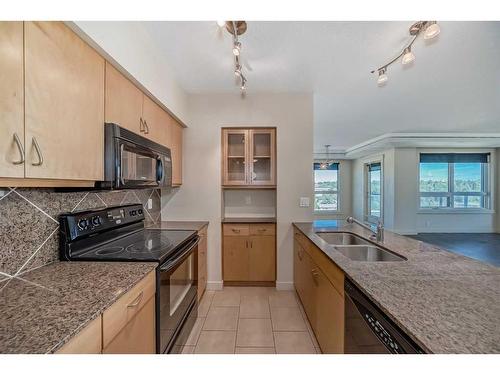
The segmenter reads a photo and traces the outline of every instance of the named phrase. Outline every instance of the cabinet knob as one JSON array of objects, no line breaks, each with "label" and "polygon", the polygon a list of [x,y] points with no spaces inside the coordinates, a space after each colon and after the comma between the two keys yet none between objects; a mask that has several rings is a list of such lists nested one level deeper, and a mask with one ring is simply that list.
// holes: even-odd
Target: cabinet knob
[{"label": "cabinet knob", "polygon": [[240,233],[240,229],[238,229],[232,228],[232,231],[236,233]]}]

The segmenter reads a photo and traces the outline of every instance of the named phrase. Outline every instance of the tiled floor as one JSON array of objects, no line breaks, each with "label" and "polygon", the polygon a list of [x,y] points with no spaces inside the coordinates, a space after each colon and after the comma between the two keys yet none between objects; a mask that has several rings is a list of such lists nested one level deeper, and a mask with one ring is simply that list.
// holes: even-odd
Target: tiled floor
[{"label": "tiled floor", "polygon": [[221,291],[206,291],[199,305],[199,316],[183,351],[186,354],[196,353],[229,354],[283,354],[287,353],[306,354],[321,353],[296,293],[292,291],[278,291],[274,288],[258,287],[226,287]]}]

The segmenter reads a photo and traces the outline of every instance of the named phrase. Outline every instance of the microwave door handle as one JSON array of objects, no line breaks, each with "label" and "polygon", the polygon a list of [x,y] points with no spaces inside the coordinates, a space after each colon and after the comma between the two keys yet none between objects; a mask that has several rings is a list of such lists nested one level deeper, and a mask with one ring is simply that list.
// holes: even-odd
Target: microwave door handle
[{"label": "microwave door handle", "polygon": [[158,157],[157,160],[157,172],[158,170],[157,177],[157,183],[158,185],[162,185],[164,181],[164,166],[163,161],[161,157]]},{"label": "microwave door handle", "polygon": [[124,150],[124,146],[123,142],[120,146],[120,156],[119,171],[119,179],[122,186],[125,186],[125,182],[123,176],[123,156]]},{"label": "microwave door handle", "polygon": [[174,267],[176,266],[178,261],[182,259],[185,255],[190,253],[198,244],[200,240],[199,236],[195,242],[191,245],[185,250],[183,251],[173,259],[169,261],[165,264],[159,268],[160,272],[165,272],[169,271]]}]

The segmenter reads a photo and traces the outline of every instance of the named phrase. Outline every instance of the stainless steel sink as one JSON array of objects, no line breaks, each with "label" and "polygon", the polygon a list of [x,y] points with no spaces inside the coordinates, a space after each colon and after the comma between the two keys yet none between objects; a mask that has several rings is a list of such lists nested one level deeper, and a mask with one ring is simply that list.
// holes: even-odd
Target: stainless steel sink
[{"label": "stainless steel sink", "polygon": [[367,245],[369,246],[373,244],[356,235],[350,233],[344,232],[317,232],[315,233],[329,244],[336,245]]},{"label": "stainless steel sink", "polygon": [[373,245],[363,246],[352,245],[350,246],[340,245],[338,246],[334,246],[334,248],[345,256],[349,258],[354,261],[376,262],[393,261],[404,261],[407,259],[403,257]]}]

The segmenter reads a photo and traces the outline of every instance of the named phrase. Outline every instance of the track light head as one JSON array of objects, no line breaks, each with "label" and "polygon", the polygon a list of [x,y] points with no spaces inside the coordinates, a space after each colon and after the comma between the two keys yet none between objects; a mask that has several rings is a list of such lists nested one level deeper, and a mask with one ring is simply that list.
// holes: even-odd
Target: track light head
[{"label": "track light head", "polygon": [[241,66],[239,65],[237,65],[234,72],[237,77],[240,77],[242,73],[241,70]]},{"label": "track light head", "polygon": [[237,56],[241,55],[240,54],[241,47],[241,43],[237,41],[235,42],[234,42],[233,46],[233,50],[232,50],[234,55]]},{"label": "track light head", "polygon": [[221,28],[225,26],[226,25],[226,21],[224,21],[218,20],[217,23],[217,25]]},{"label": "track light head", "polygon": [[378,70],[378,74],[379,74],[377,82],[378,85],[381,86],[385,85],[388,79],[388,77],[386,74],[386,68],[382,68]]},{"label": "track light head", "polygon": [[409,64],[415,60],[415,56],[411,50],[411,47],[406,47],[403,53],[402,62],[402,64],[405,65]]},{"label": "track light head", "polygon": [[437,23],[436,21],[428,21],[426,25],[426,28],[424,34],[424,39],[431,39],[437,36],[440,32],[440,27]]}]

